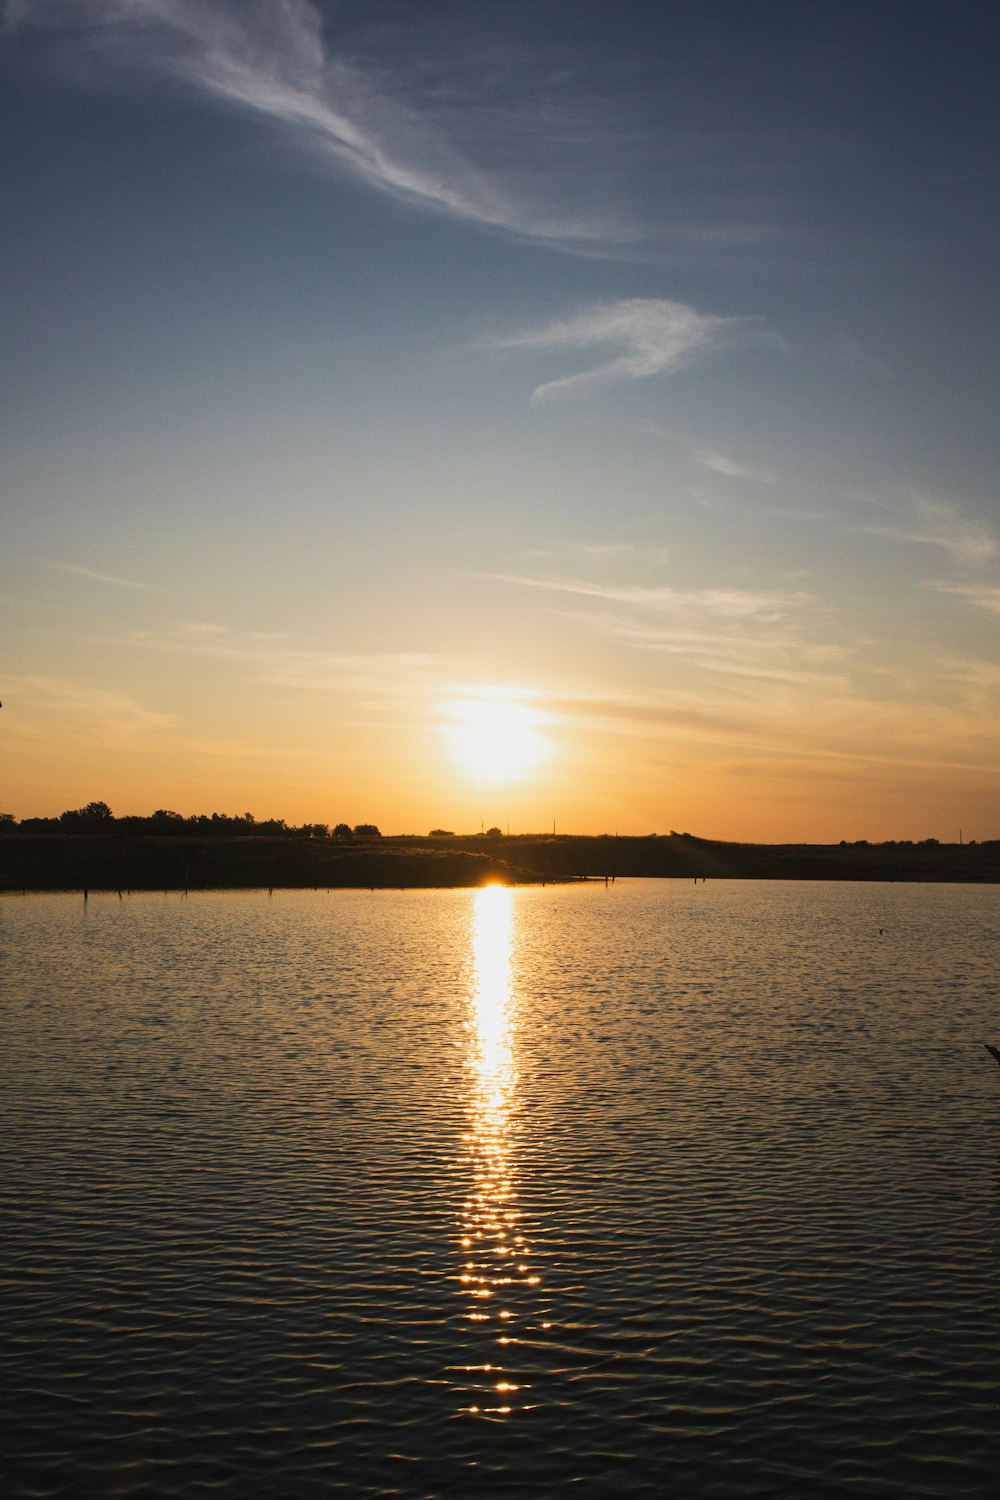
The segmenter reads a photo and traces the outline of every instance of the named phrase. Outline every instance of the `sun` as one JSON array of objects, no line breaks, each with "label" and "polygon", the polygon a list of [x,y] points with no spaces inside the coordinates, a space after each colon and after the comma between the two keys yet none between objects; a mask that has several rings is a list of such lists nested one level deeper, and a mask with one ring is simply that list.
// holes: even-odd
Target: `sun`
[{"label": "sun", "polygon": [[542,715],[511,695],[497,691],[482,692],[448,704],[446,733],[455,760],[467,774],[484,781],[512,781],[524,778],[546,755],[549,748],[541,731]]}]

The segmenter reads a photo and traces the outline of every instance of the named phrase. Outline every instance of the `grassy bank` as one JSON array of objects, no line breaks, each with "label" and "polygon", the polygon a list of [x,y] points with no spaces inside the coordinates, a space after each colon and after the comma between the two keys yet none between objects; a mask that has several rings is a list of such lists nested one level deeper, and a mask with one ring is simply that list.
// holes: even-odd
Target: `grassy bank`
[{"label": "grassy bank", "polygon": [[512,884],[605,877],[700,879],[797,879],[956,882],[1000,882],[1000,841],[966,845],[919,844],[761,845],[705,840],[682,834],[642,838],[543,836],[425,838],[405,836],[341,843],[328,838],[151,836],[120,832],[25,834],[15,828],[0,836],[0,886],[1,890],[370,887],[469,887],[496,880]]}]

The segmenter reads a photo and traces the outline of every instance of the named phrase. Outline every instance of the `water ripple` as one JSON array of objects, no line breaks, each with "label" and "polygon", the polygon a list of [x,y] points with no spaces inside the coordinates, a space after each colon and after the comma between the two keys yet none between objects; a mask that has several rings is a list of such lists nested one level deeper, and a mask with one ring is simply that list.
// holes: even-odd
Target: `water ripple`
[{"label": "water ripple", "polygon": [[943,1497],[993,1495],[997,1465],[1000,1089],[980,1041],[996,1035],[997,895],[989,888],[616,883],[615,887],[473,892],[206,894],[190,897],[4,898],[3,1252],[4,1492],[7,1496],[330,1496],[626,1495]]}]

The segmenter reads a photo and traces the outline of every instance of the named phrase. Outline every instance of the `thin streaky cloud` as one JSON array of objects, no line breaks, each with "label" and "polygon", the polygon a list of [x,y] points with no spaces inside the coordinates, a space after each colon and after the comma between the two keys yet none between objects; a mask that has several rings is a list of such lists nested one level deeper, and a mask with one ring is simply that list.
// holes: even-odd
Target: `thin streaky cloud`
[{"label": "thin streaky cloud", "polygon": [[49,567],[56,571],[129,590],[165,594],[169,591],[160,586],[107,574],[84,566],[50,562]]},{"label": "thin streaky cloud", "polygon": [[[306,0],[148,0],[13,0],[5,14],[8,31],[32,25],[64,37],[75,52],[75,66],[96,68],[108,82],[124,78],[132,87],[141,75],[165,78],[245,111],[286,132],[303,149],[379,191],[481,225],[568,247],[616,237],[614,227],[569,217],[562,219],[502,188],[496,178],[476,168],[422,113],[391,93],[392,81],[378,83],[360,66],[330,53],[318,7]],[[88,38],[95,44],[86,52],[80,43]]]},{"label": "thin streaky cloud", "polygon": [[844,648],[830,646],[817,647],[800,639],[781,624],[765,621],[741,621],[738,633],[732,621],[705,619],[700,625],[686,626],[678,622],[642,621],[601,612],[592,614],[558,611],[560,617],[637,650],[672,657],[701,673],[723,674],[731,678],[773,682],[831,692],[846,690],[851,678],[843,669]]},{"label": "thin streaky cloud", "polygon": [[959,585],[942,582],[936,582],[930,586],[936,590],[963,599],[975,607],[993,613],[1000,614],[1000,586]]},{"label": "thin streaky cloud", "polygon": [[778,476],[767,470],[754,468],[740,463],[723,454],[710,450],[703,450],[695,454],[697,462],[706,469],[729,478],[742,479],[764,484],[774,484]]},{"label": "thin streaky cloud", "polygon": [[559,594],[576,595],[662,613],[736,620],[754,618],[778,619],[790,610],[809,603],[810,595],[797,591],[759,591],[711,588],[696,590],[677,589],[669,586],[613,585],[567,578],[489,573],[478,576],[497,582]]},{"label": "thin streaky cloud", "polygon": [[533,328],[493,336],[487,343],[490,348],[515,351],[586,350],[603,346],[616,346],[622,351],[613,358],[571,375],[545,382],[535,388],[532,396],[537,400],[578,396],[610,383],[643,379],[680,368],[695,356],[754,326],[755,318],[727,317],[701,313],[684,303],[658,298],[627,298],[592,305],[571,316]]},{"label": "thin streaky cloud", "polygon": [[[200,620],[188,622],[176,627],[171,634],[173,639],[180,641],[189,640],[193,642],[231,640],[234,634],[231,627],[212,621]],[[243,632],[243,639],[248,642],[264,642],[269,643],[286,641],[290,639],[288,632],[251,630]]]},{"label": "thin streaky cloud", "polygon": [[[975,657],[964,657],[952,655],[939,655],[933,664],[938,668],[941,682],[948,688],[959,688],[979,711],[992,711],[1000,700],[1000,661]],[[996,611],[1000,614],[1000,596],[996,603]]]},{"label": "thin streaky cloud", "polygon": [[128,693],[93,684],[83,684],[43,675],[24,675],[8,679],[10,695],[20,709],[7,727],[13,737],[51,747],[54,730],[68,742],[82,741],[117,748],[155,740],[170,732],[175,722],[173,716],[147,708]]},{"label": "thin streaky cloud", "polygon": [[638,548],[632,543],[616,543],[573,543],[574,550],[587,556],[598,559],[607,560],[634,556]]},{"label": "thin streaky cloud", "polygon": [[945,552],[957,563],[963,566],[978,566],[995,558],[1000,550],[1000,545],[990,531],[984,526],[967,523],[952,530],[917,529],[889,526],[874,526],[865,528],[868,534],[892,541],[940,549]]},{"label": "thin streaky cloud", "polygon": [[866,350],[858,340],[852,337],[844,337],[836,344],[834,350],[834,360],[837,365],[852,372],[870,376],[882,381],[888,381],[894,378],[892,370],[880,359]]},{"label": "thin streaky cloud", "polygon": [[[830,615],[813,594],[796,589],[682,588],[598,582],[564,577],[504,574],[486,576],[513,586],[538,590],[552,597],[547,609],[577,626],[633,649],[672,658],[685,669],[702,674],[725,675],[732,685],[742,681],[749,696],[755,683],[769,682],[787,688],[841,694],[848,690],[851,679],[849,649],[838,641],[809,639],[819,614]],[[568,601],[581,601],[575,611]]]},{"label": "thin streaky cloud", "polygon": [[116,639],[113,644],[148,651],[179,654],[224,662],[244,669],[252,679],[269,686],[310,693],[359,694],[391,698],[422,695],[428,685],[439,681],[446,659],[426,653],[398,652],[346,653],[295,644],[283,635],[255,631],[243,632],[201,622],[190,622],[162,631],[137,631]]},{"label": "thin streaky cloud", "polygon": [[657,544],[642,544],[630,542],[610,543],[574,543],[570,549],[574,552],[599,562],[632,561],[638,560],[646,563],[663,564],[671,560],[672,552],[670,548]]},{"label": "thin streaky cloud", "polygon": [[[798,684],[776,677],[769,682],[763,675],[739,699],[728,682],[723,689],[709,680],[697,690],[671,688],[652,695],[622,697],[613,693],[593,698],[564,699],[564,715],[584,729],[588,724],[642,734],[657,726],[675,742],[694,739],[701,757],[708,743],[714,745],[717,753],[764,752],[792,761],[804,760],[872,767],[939,768],[997,772],[978,755],[974,731],[978,715],[942,708],[934,714],[942,737],[942,754],[927,755],[927,705],[918,708],[868,699],[855,693],[847,684],[830,684],[823,690],[814,720],[803,721],[791,689]],[[844,718],[864,731],[857,746],[840,732]],[[560,703],[554,700],[550,707],[560,713]]]},{"label": "thin streaky cloud", "polygon": [[948,554],[956,564],[965,567],[981,566],[1000,556],[1000,543],[995,532],[984,522],[969,519],[954,501],[915,492],[900,500],[889,500],[865,494],[852,494],[848,497],[889,513],[894,519],[878,524],[866,524],[859,528],[863,533],[906,544],[936,548]]}]

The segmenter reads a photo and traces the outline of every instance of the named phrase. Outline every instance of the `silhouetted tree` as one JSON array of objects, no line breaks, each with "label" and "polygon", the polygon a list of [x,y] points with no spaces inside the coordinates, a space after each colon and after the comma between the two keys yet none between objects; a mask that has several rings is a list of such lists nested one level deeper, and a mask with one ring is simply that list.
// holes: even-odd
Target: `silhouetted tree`
[{"label": "silhouetted tree", "polygon": [[185,819],[177,812],[165,809],[157,809],[147,823],[150,832],[157,833],[178,834],[183,832],[185,828]]},{"label": "silhouetted tree", "polygon": [[102,801],[91,801],[83,809],[67,810],[61,814],[59,820],[61,826],[68,832],[109,832],[115,820],[108,804]]},{"label": "silhouetted tree", "polygon": [[341,822],[336,824],[333,830],[333,839],[340,841],[349,841],[352,837],[351,827],[345,823]]},{"label": "silhouetted tree", "polygon": [[502,837],[502,830],[497,826],[493,826],[486,830],[486,837]]},{"label": "silhouetted tree", "polygon": [[354,837],[361,839],[377,839],[381,838],[380,831],[376,825],[370,824],[359,824],[354,827],[353,831]]}]

